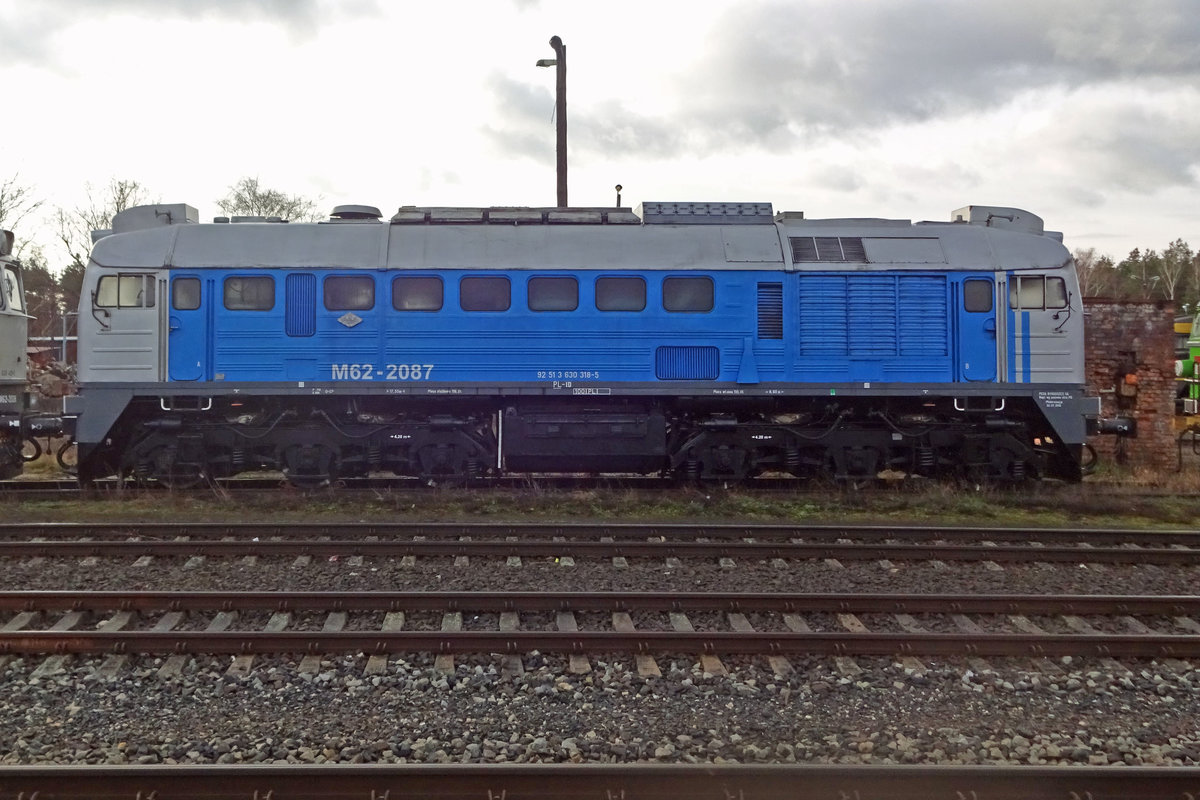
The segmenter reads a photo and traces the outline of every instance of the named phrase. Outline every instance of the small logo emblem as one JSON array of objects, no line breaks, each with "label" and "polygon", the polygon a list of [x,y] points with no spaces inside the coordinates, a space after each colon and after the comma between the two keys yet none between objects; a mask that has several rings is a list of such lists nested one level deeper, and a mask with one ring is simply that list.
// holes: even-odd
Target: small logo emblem
[{"label": "small logo emblem", "polygon": [[364,320],[352,312],[348,312],[337,319],[340,323],[348,328],[351,328],[359,324]]}]

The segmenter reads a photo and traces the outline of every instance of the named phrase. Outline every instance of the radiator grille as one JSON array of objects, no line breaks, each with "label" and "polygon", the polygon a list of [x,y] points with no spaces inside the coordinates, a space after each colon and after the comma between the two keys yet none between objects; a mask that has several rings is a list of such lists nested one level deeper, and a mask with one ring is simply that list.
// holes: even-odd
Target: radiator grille
[{"label": "radiator grille", "polygon": [[710,346],[661,346],[656,350],[656,377],[661,380],[715,380],[719,374],[719,348]]},{"label": "radiator grille", "polygon": [[758,311],[758,339],[783,339],[783,292],[781,283],[759,283],[757,287]]},{"label": "radiator grille", "polygon": [[804,275],[799,279],[799,302],[797,328],[800,354],[870,358],[897,356],[945,356],[948,351],[948,308],[946,278],[938,276],[908,276],[857,274],[850,276]]},{"label": "radiator grille", "polygon": [[286,277],[285,287],[286,301],[285,328],[287,335],[296,337],[311,336],[315,334],[316,278],[313,274],[291,274]]}]

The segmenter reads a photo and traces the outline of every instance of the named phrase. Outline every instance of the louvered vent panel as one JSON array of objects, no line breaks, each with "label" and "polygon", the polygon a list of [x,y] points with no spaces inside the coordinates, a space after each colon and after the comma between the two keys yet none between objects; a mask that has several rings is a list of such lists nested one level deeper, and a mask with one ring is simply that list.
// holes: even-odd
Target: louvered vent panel
[{"label": "louvered vent panel", "polygon": [[850,328],[850,356],[894,356],[897,351],[897,311],[896,280],[895,276],[860,274],[849,278],[849,308],[853,323]]},{"label": "louvered vent panel", "polygon": [[758,283],[757,288],[758,310],[758,339],[783,339],[783,292],[781,283]]},{"label": "louvered vent panel", "polygon": [[791,237],[790,241],[792,248],[793,262],[812,261],[818,261],[816,247],[812,237]]},{"label": "louvered vent panel", "polygon": [[843,259],[848,262],[859,262],[864,263],[867,261],[862,240],[860,237],[843,237],[840,239],[843,255]]},{"label": "louvered vent panel", "polygon": [[793,262],[850,262],[867,263],[862,237],[790,237]]},{"label": "louvered vent panel", "polygon": [[799,281],[799,310],[797,322],[800,355],[845,355],[848,347],[848,338],[846,278],[839,276],[824,276],[802,275]]},{"label": "louvered vent panel", "polygon": [[816,237],[816,245],[819,261],[842,261],[843,259],[839,237]]},{"label": "louvered vent panel", "polygon": [[719,351],[717,347],[707,346],[661,346],[656,350],[656,377],[661,380],[715,380],[719,374]]},{"label": "louvered vent panel", "polygon": [[900,315],[899,320],[900,354],[906,356],[945,356],[948,352],[948,312],[946,278],[937,276],[907,276],[899,278]]},{"label": "louvered vent panel", "polygon": [[316,276],[311,274],[291,274],[286,277],[285,289],[286,295],[285,329],[288,336],[302,337],[315,335],[316,283]]}]

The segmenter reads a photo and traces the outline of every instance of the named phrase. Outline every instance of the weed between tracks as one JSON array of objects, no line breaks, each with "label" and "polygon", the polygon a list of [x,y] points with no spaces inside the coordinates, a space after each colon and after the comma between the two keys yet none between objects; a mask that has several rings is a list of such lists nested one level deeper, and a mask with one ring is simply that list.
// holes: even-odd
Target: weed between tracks
[{"label": "weed between tracks", "polygon": [[672,491],[619,488],[560,489],[543,487],[532,481],[521,489],[483,489],[325,490],[305,493],[288,487],[256,493],[230,493],[219,488],[186,492],[163,490],[128,490],[94,499],[23,500],[15,496],[0,502],[4,522],[99,521],[323,522],[452,521],[668,522],[827,523],[1071,527],[1193,527],[1200,516],[1200,492],[1183,490],[1170,494],[1148,494],[1145,485],[1104,483],[1073,485],[1052,484],[1014,489],[964,487],[949,484],[904,482],[898,486],[858,491],[844,486],[827,486],[794,492],[681,488]]}]

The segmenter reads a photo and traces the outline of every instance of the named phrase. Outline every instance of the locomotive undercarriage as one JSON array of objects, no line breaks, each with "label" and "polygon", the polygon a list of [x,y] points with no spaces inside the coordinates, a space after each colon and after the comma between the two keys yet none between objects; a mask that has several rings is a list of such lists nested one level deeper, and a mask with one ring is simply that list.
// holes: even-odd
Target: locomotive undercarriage
[{"label": "locomotive undercarriage", "polygon": [[386,403],[330,398],[322,405],[301,407],[278,398],[244,399],[220,407],[163,410],[157,406],[130,406],[110,434],[108,444],[94,451],[80,479],[115,473],[130,479],[186,488],[211,479],[258,471],[280,471],[295,485],[310,488],[378,472],[417,477],[433,484],[464,484],[503,473],[613,473],[658,474],[696,482],[737,483],[768,473],[846,482],[902,475],[1008,482],[1045,477],[1079,479],[1078,455],[1056,439],[1035,408],[1011,401],[1005,410],[962,410],[949,398],[936,401],[895,398],[882,409],[877,398],[766,400],[755,414],[731,409],[714,400],[612,400],[586,408],[559,405],[551,398],[503,404],[484,397],[456,404],[395,410]]},{"label": "locomotive undercarriage", "polygon": [[176,487],[190,487],[211,479],[258,471],[281,471],[292,484],[306,488],[320,487],[342,478],[362,477],[377,471],[441,482],[464,483],[483,475],[494,460],[495,444],[487,420],[468,415],[440,414],[381,415],[357,410],[354,405],[305,408],[267,402],[253,409],[243,402],[222,411],[171,411],[130,425],[123,441],[115,446],[118,475],[140,481],[152,480]]}]

